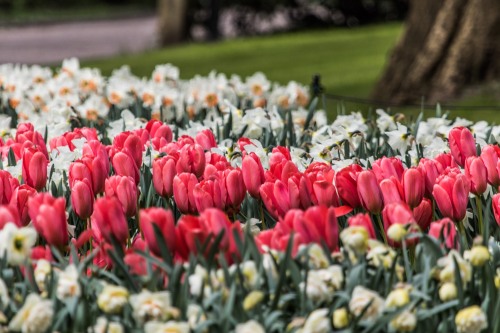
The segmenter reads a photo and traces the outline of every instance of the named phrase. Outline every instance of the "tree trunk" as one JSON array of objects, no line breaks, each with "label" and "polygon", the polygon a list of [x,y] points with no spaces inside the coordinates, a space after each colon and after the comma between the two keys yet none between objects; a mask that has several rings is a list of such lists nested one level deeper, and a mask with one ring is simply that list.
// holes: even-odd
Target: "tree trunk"
[{"label": "tree trunk", "polygon": [[389,63],[374,90],[373,98],[397,104],[419,101],[423,98],[430,103],[440,102],[457,97],[465,87],[500,77],[500,0],[412,0],[410,12],[405,25],[405,30],[401,39],[392,52]]},{"label": "tree trunk", "polygon": [[159,42],[161,46],[177,43],[182,41],[185,39],[186,31],[186,19],[188,7],[188,0],[158,0],[158,22]]}]

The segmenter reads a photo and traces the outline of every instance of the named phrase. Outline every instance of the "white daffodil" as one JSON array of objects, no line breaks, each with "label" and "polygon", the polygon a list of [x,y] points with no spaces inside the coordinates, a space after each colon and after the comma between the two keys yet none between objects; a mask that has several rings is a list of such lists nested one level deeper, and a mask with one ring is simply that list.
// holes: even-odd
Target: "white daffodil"
[{"label": "white daffodil", "polygon": [[30,255],[32,247],[35,245],[37,238],[37,232],[32,227],[25,227],[19,228],[13,223],[7,223],[0,232],[0,256],[6,257],[8,263],[12,265],[20,265],[26,262]]}]

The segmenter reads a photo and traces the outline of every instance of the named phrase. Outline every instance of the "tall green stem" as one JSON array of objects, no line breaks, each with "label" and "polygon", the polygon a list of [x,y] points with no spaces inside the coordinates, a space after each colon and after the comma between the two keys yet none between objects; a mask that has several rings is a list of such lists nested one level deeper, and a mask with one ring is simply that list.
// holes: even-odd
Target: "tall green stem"
[{"label": "tall green stem", "polygon": [[482,237],[483,234],[483,217],[482,206],[482,202],[480,196],[476,196],[476,206],[478,213],[478,222],[479,232]]},{"label": "tall green stem", "polygon": [[263,206],[263,201],[261,200],[259,200],[259,205],[260,217],[262,222],[262,226],[263,230],[267,229],[265,221]]},{"label": "tall green stem", "polygon": [[388,243],[385,232],[381,218],[381,215],[379,214],[376,215],[377,218],[378,226],[380,230],[380,232],[383,238],[385,245],[388,245]]}]

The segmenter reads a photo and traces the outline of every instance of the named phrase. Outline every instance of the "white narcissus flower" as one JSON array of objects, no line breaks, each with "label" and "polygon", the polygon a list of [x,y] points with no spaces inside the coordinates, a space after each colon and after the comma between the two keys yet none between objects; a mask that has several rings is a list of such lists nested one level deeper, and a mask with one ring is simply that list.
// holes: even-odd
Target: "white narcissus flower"
[{"label": "white narcissus flower", "polygon": [[147,333],[189,333],[190,329],[189,324],[186,322],[169,321],[165,323],[159,322],[151,321],[146,323],[144,327],[144,332]]},{"label": "white narcissus flower", "polygon": [[188,278],[189,285],[190,287],[190,291],[191,295],[198,297],[201,295],[203,288],[206,297],[210,294],[210,287],[211,286],[207,285],[208,279],[208,272],[201,265],[197,265],[193,273]]},{"label": "white narcissus flower", "polygon": [[121,312],[124,306],[128,303],[129,293],[127,289],[123,287],[114,285],[106,284],[101,292],[98,297],[97,302],[98,306],[103,312],[111,314],[116,314]]},{"label": "white narcissus flower", "polygon": [[[382,313],[384,309],[384,301],[379,295],[379,294],[362,286],[356,286],[352,293],[351,299],[349,303],[349,308],[352,314],[356,316],[360,316],[362,312],[366,309],[366,310],[361,318],[362,320],[373,321],[377,319]],[[368,306],[370,307],[366,308]]]},{"label": "white narcissus flower", "polygon": [[344,281],[344,275],[341,266],[337,265],[333,265],[326,269],[310,270],[307,277],[307,286],[305,282],[303,282],[299,285],[302,290],[306,287],[307,297],[319,302],[331,300],[335,291],[339,290],[342,286]]},{"label": "white narcissus flower", "polygon": [[64,271],[60,272],[59,275],[56,293],[57,297],[61,300],[72,297],[79,297],[81,294],[81,288],[78,280],[79,276],[79,272],[74,264],[70,264],[72,265],[67,266]]},{"label": "white narcissus flower", "polygon": [[7,262],[12,265],[22,265],[30,256],[32,247],[35,245],[37,238],[37,232],[32,227],[25,227],[19,228],[13,223],[7,223],[0,232],[0,256],[6,256]]},{"label": "white narcissus flower", "polygon": [[377,109],[376,112],[378,116],[376,120],[377,126],[380,130],[382,132],[384,132],[388,130],[393,130],[397,129],[396,122],[394,121],[394,117],[388,114],[383,110],[381,109]]},{"label": "white narcissus flower", "polygon": [[392,328],[398,332],[412,332],[415,330],[417,323],[417,319],[416,315],[412,312],[408,310],[406,310],[401,313],[391,320],[390,325]]},{"label": "white narcissus flower", "polygon": [[236,324],[235,333],[265,333],[265,329],[264,328],[260,323],[255,320],[251,320],[237,325]]},{"label": "white narcissus flower", "polygon": [[340,233],[340,237],[343,243],[347,250],[352,251],[357,255],[360,255],[365,253],[367,249],[368,245],[369,236],[368,232],[365,227],[357,226],[351,226],[346,228]]},{"label": "white narcissus flower", "polygon": [[207,319],[204,313],[202,308],[199,305],[195,304],[189,304],[187,308],[186,315],[189,325],[192,330],[196,329],[196,327]]},{"label": "white narcissus flower", "polygon": [[379,241],[370,239],[368,241],[368,245],[370,249],[367,254],[367,260],[373,265],[377,267],[381,266],[387,269],[391,268],[396,257],[396,252],[390,247]]},{"label": "white narcissus flower", "polygon": [[89,329],[89,333],[124,333],[124,329],[122,324],[117,322],[110,322],[104,317],[102,316],[97,319],[96,323],[92,329]]},{"label": "white narcissus flower", "polygon": [[456,328],[458,333],[479,333],[488,327],[488,324],[486,315],[479,306],[475,305],[474,306],[470,306],[461,310],[456,314],[455,321]]},{"label": "white narcissus flower", "polygon": [[308,263],[313,269],[327,268],[330,262],[325,254],[325,252],[321,246],[316,243],[309,245],[299,245],[299,251],[307,251]]},{"label": "white narcissus flower", "polygon": [[456,259],[462,282],[464,285],[471,280],[472,276],[472,268],[469,262],[463,259],[460,255],[456,250],[452,250],[446,257],[441,258],[437,261],[437,265],[442,268],[439,274],[439,278],[442,283],[449,282],[453,282],[458,283],[455,280],[455,269],[456,271],[455,263]]},{"label": "white narcissus flower", "polygon": [[331,331],[331,327],[329,318],[327,317],[328,313],[328,309],[318,309],[310,313],[302,329],[301,333],[326,333]]},{"label": "white narcissus flower", "polygon": [[40,291],[42,292],[46,291],[48,279],[51,273],[52,269],[50,262],[44,259],[41,259],[37,261],[36,266],[34,270],[34,273],[35,281]]},{"label": "white narcissus flower", "polygon": [[250,260],[248,260],[240,264],[240,269],[243,275],[244,279],[244,283],[247,287],[252,289],[256,287],[258,283],[259,279],[259,273],[256,266],[255,262]]},{"label": "white narcissus flower", "polygon": [[53,303],[49,300],[44,300],[36,294],[29,294],[23,306],[9,323],[9,331],[20,331],[23,333],[43,333],[50,327],[54,314]]},{"label": "white narcissus flower", "polygon": [[388,143],[392,149],[400,152],[404,156],[408,147],[411,138],[408,132],[408,128],[400,123],[397,123],[397,129],[392,131],[384,132],[388,137]]},{"label": "white narcissus flower", "polygon": [[169,291],[159,292],[151,292],[147,290],[143,290],[141,293],[130,296],[130,303],[133,309],[133,315],[136,321],[142,323],[152,320],[160,321],[168,319],[169,311],[171,307],[171,300]]}]

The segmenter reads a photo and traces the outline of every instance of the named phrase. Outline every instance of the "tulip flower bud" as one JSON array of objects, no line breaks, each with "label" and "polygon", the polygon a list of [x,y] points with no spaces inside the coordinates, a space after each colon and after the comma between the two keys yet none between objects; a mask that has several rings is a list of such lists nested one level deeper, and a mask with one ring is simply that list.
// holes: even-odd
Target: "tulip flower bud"
[{"label": "tulip flower bud", "polygon": [[451,249],[456,248],[457,244],[457,233],[455,225],[453,221],[449,217],[441,220],[433,222],[430,225],[428,235],[438,240],[442,237],[444,238],[444,243],[447,248]]},{"label": "tulip flower bud", "polygon": [[242,163],[242,170],[244,183],[250,195],[255,198],[260,198],[260,194],[259,190],[261,185],[265,182],[264,170],[261,163],[260,158],[256,154],[252,152],[244,157]]},{"label": "tulip flower bud", "polygon": [[466,158],[472,156],[476,156],[476,149],[475,140],[472,134],[468,128],[464,127],[454,127],[449,133],[448,138],[451,154],[456,162],[461,166],[464,167]]},{"label": "tulip flower bud", "polygon": [[359,173],[357,181],[357,189],[360,200],[363,207],[368,211],[374,214],[378,214],[381,212],[383,205],[382,193],[379,186],[375,174],[371,171],[367,170]]},{"label": "tulip flower bud", "polygon": [[96,233],[100,235],[102,239],[112,244],[114,238],[119,244],[124,244],[129,237],[128,226],[122,207],[118,199],[114,197],[103,197],[96,200],[94,204],[94,211],[91,218],[92,227],[97,229]]},{"label": "tulip flower bud", "polygon": [[59,248],[62,248],[68,245],[69,238],[68,233],[68,226],[66,218],[66,203],[64,198],[55,198],[47,193],[39,193],[29,199],[28,204],[29,215],[36,230],[49,244]]},{"label": "tulip flower bud", "polygon": [[126,150],[115,153],[112,158],[112,163],[114,170],[117,175],[124,176],[128,176],[133,178],[135,183],[138,184],[140,180],[139,170],[133,158],[127,150]]},{"label": "tulip flower bud", "polygon": [[238,212],[243,201],[245,197],[246,191],[242,171],[239,169],[227,169],[224,173],[224,179],[227,196],[225,201],[228,209],[232,212]]},{"label": "tulip flower bud", "polygon": [[19,218],[20,216],[20,221],[23,226],[27,226],[30,221],[30,217],[28,211],[28,202],[29,198],[33,196],[37,193],[35,189],[25,184],[23,184],[14,190],[11,200],[9,205],[15,208],[18,212]]},{"label": "tulip flower bud", "polygon": [[439,289],[439,297],[442,302],[447,302],[457,298],[457,288],[454,282],[445,282]]},{"label": "tulip flower bud", "polygon": [[2,230],[7,223],[14,223],[17,227],[21,227],[22,226],[17,209],[14,207],[10,205],[0,205],[0,230]]},{"label": "tulip flower bud", "polygon": [[452,219],[456,222],[460,222],[465,216],[469,199],[470,183],[470,179],[465,175],[461,173],[459,169],[455,168],[451,169],[449,168],[436,180],[436,184],[434,185],[433,194],[438,207],[444,217],[448,217]]},{"label": "tulip flower bud", "polygon": [[335,184],[337,188],[338,193],[343,205],[347,205],[353,208],[357,208],[361,206],[360,198],[357,192],[357,178],[359,174],[363,170],[361,166],[357,164],[352,164],[351,166],[345,167],[336,173]]},{"label": "tulip flower bud", "polygon": [[92,215],[94,200],[94,195],[92,190],[92,186],[88,178],[81,180],[77,180],[73,182],[71,190],[71,201],[73,209],[80,218],[84,220],[88,219]]},{"label": "tulip flower bud", "polygon": [[344,307],[339,309],[334,310],[333,315],[333,327],[337,330],[343,329],[349,325],[349,314],[346,308]]},{"label": "tulip flower bud", "polygon": [[173,156],[169,155],[164,157],[155,159],[153,162],[152,172],[153,174],[153,185],[156,191],[160,196],[165,197],[171,197],[173,194],[173,180],[176,174],[176,160]]},{"label": "tulip flower bud", "polygon": [[403,176],[402,185],[404,192],[404,199],[409,206],[412,209],[418,206],[421,202],[423,198],[425,191],[425,184],[424,177],[420,169],[414,167],[408,169],[404,171]]},{"label": "tulip flower bud", "polygon": [[483,266],[489,261],[491,256],[489,251],[488,248],[482,245],[477,245],[472,247],[469,254],[469,260],[472,265],[472,266],[479,267]]},{"label": "tulip flower bud", "polygon": [[119,201],[122,206],[124,212],[127,217],[131,217],[135,216],[137,209],[138,192],[133,178],[131,177],[115,175],[105,180],[105,195],[108,197],[117,197]]},{"label": "tulip flower bud", "polygon": [[195,140],[197,144],[198,144],[205,150],[209,150],[218,146],[214,135],[212,131],[208,129],[206,129],[197,133]]},{"label": "tulip flower bud", "polygon": [[465,164],[465,174],[470,178],[471,182],[471,186],[470,191],[478,196],[483,194],[486,191],[488,183],[488,176],[487,169],[481,157],[471,156],[466,159]]},{"label": "tulip flower bud", "polygon": [[387,179],[394,177],[399,181],[401,181],[404,170],[404,167],[401,160],[395,157],[389,157],[385,157],[385,156],[377,160],[372,163],[372,170],[376,176],[377,181],[380,183],[382,180]]},{"label": "tulip flower bud", "polygon": [[500,147],[493,145],[487,145],[482,149],[481,158],[487,170],[488,181],[493,187],[498,188],[500,185],[500,161],[499,157],[500,151]]},{"label": "tulip flower bud", "polygon": [[160,246],[158,245],[153,223],[157,226],[164,239],[165,243],[172,254],[175,250],[176,239],[175,236],[175,225],[173,216],[171,211],[161,208],[153,207],[146,209],[142,209],[139,214],[141,230],[143,231],[145,241],[152,252],[156,255],[161,256]]},{"label": "tulip flower bud", "polygon": [[371,239],[376,239],[376,235],[374,229],[372,221],[369,214],[366,214],[360,213],[358,214],[348,218],[348,224],[350,227],[357,226],[362,227],[366,229]]},{"label": "tulip flower bud", "polygon": [[196,213],[196,204],[194,198],[194,188],[199,183],[195,175],[191,173],[181,173],[181,174],[174,176],[173,187],[174,200],[180,212],[184,214],[192,214]]},{"label": "tulip flower bud", "polygon": [[38,191],[42,190],[45,186],[47,181],[47,172],[48,160],[45,155],[41,152],[34,148],[28,148],[24,150],[23,155],[22,172],[23,178],[26,184],[34,188]]},{"label": "tulip flower bud", "polygon": [[179,153],[179,158],[176,165],[176,169],[178,174],[185,172],[193,173],[197,178],[203,175],[206,163],[204,150],[200,145],[196,144],[186,145],[182,147]]},{"label": "tulip flower bud", "polygon": [[2,170],[0,170],[0,204],[8,204],[10,201],[15,190],[15,189],[19,187],[19,181],[11,175],[8,171]]},{"label": "tulip flower bud", "polygon": [[202,181],[194,186],[194,189],[192,194],[196,205],[197,211],[201,213],[203,211],[208,208],[215,208],[224,209],[226,204],[226,200],[227,194],[226,187],[223,180],[218,176],[212,176],[211,179],[207,179]]}]

